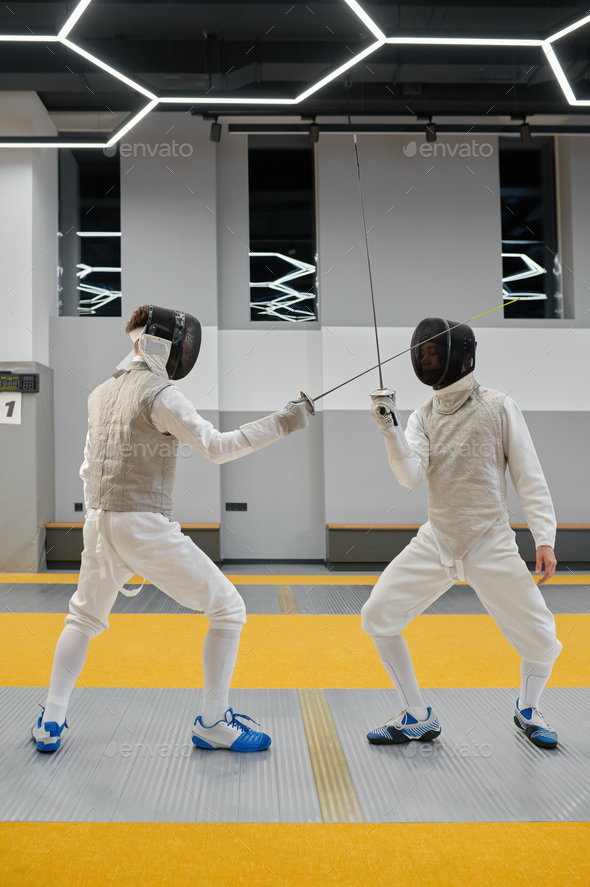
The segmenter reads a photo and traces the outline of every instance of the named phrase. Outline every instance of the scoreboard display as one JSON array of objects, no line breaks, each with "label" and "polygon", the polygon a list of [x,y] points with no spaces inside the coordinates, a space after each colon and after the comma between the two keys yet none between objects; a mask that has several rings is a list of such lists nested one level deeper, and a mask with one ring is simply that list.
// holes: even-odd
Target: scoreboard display
[{"label": "scoreboard display", "polygon": [[2,372],[0,375],[0,392],[14,392],[39,393],[39,374],[23,374]]}]

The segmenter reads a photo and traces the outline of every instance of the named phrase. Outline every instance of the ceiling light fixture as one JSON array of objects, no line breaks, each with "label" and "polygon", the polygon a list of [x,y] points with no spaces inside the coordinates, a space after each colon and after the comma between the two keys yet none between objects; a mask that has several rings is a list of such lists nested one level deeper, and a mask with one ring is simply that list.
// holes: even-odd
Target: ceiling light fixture
[{"label": "ceiling light fixture", "polygon": [[210,141],[214,142],[219,143],[221,139],[222,129],[222,125],[217,122],[217,116],[211,124],[210,135]]},{"label": "ceiling light fixture", "polygon": [[0,42],[58,42],[148,98],[150,102],[127,123],[110,135],[108,142],[61,142],[57,139],[38,141],[0,139],[0,147],[11,148],[103,148],[112,146],[159,103],[215,105],[290,106],[298,104],[306,99],[366,58],[385,44],[402,45],[541,47],[570,106],[590,106],[590,100],[577,99],[553,48],[553,43],[590,22],[589,14],[545,39],[442,37],[387,37],[356,0],[345,0],[348,6],[364,24],[377,40],[372,44],[303,92],[295,98],[236,98],[200,96],[187,97],[181,96],[157,96],[146,88],[68,39],[69,34],[90,4],[92,0],[80,0],[57,35],[44,36],[34,35],[0,35]]},{"label": "ceiling light fixture", "polygon": [[121,237],[123,232],[106,231],[77,231],[76,234],[80,237]]},{"label": "ceiling light fixture", "polygon": [[539,39],[539,40],[504,38],[474,38],[444,37],[396,37],[386,38],[385,42],[389,44],[418,45],[438,45],[461,46],[542,46],[544,41]]},{"label": "ceiling light fixture", "polygon": [[113,145],[120,140],[120,138],[128,132],[160,102],[156,97],[143,108],[130,120],[126,123],[118,130],[111,137],[105,146],[107,148]]},{"label": "ceiling light fixture", "polygon": [[62,40],[66,38],[76,23],[89,5],[92,0],[81,0],[76,7],[58,34],[57,39]]},{"label": "ceiling light fixture", "polygon": [[520,138],[523,143],[531,143],[531,136],[530,127],[525,118],[519,128],[520,134]]}]

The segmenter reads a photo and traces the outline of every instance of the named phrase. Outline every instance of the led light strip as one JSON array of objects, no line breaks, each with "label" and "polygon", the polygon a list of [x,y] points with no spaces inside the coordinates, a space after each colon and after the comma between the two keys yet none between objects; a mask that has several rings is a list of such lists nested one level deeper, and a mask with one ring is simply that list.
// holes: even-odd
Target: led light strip
[{"label": "led light strip", "polygon": [[502,278],[502,282],[507,282],[529,278],[547,273],[545,269],[524,253],[512,253],[502,252],[502,257],[511,258],[520,258],[529,270],[507,276]]},{"label": "led light strip", "polygon": [[356,0],[344,0],[349,7],[376,38],[375,42],[296,97],[292,98],[222,98],[202,96],[192,97],[157,96],[152,92],[68,39],[69,34],[90,4],[92,0],[80,0],[57,36],[21,35],[0,35],[0,42],[58,42],[135,90],[150,100],[132,119],[112,134],[107,142],[58,142],[4,141],[0,138],[0,148],[109,148],[122,138],[136,124],[160,103],[214,105],[264,105],[291,106],[299,104],[384,45],[408,45],[541,47],[569,104],[573,106],[590,106],[590,100],[577,99],[553,48],[553,43],[590,22],[589,14],[544,40],[504,38],[424,37],[387,37]]},{"label": "led light strip", "polygon": [[497,38],[487,38],[421,37],[396,37],[386,38],[385,43],[392,44],[417,45],[482,46],[542,46],[544,41],[540,40]]}]

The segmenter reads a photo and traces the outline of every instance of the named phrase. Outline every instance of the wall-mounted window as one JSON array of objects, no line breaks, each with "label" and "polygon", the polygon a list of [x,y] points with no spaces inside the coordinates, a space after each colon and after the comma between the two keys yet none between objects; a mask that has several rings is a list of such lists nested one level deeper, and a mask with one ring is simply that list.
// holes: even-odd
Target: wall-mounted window
[{"label": "wall-mounted window", "polygon": [[250,320],[297,323],[317,321],[317,270],[314,150],[306,137],[250,136],[248,156],[249,174],[250,280]]},{"label": "wall-mounted window", "polygon": [[121,316],[121,244],[119,151],[107,157],[101,149],[64,150],[60,150],[59,165],[60,278],[59,283],[60,303],[59,307],[61,315]]},{"label": "wall-mounted window", "polygon": [[556,200],[554,143],[552,138],[533,137],[530,142],[521,142],[508,138],[500,138],[499,144],[502,233],[503,285],[505,299],[510,299],[511,295],[520,296],[520,300],[504,308],[504,316],[508,318],[563,318],[563,304],[561,262],[559,252]]}]

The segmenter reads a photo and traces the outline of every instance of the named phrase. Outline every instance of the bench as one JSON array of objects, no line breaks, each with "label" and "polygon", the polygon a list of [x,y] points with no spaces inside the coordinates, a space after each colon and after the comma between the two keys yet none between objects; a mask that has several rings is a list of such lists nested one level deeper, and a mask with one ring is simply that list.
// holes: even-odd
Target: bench
[{"label": "bench", "polygon": [[[342,568],[381,569],[401,552],[418,531],[420,524],[356,524],[330,523],[326,526],[327,565],[336,569]],[[558,524],[555,548],[561,570],[568,565],[573,569],[587,569],[590,565],[590,524]],[[527,524],[511,524],[516,534],[516,541],[523,559],[530,565],[535,562],[535,544]]]},{"label": "bench", "polygon": [[[83,546],[82,530],[84,522],[51,522],[46,524],[46,558],[48,567],[55,568],[74,568],[80,565]],[[220,523],[181,523],[181,531],[188,536],[216,563],[220,563]]]}]

